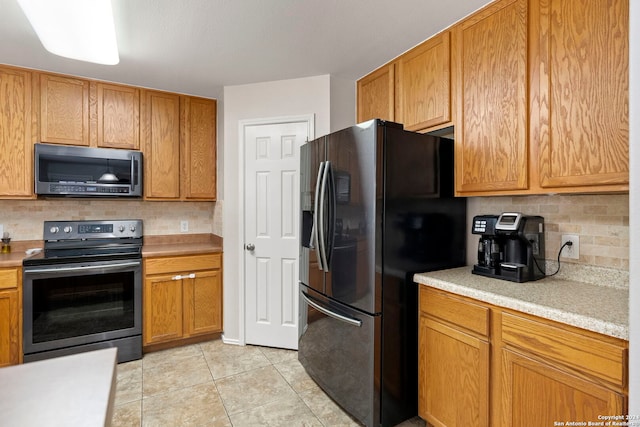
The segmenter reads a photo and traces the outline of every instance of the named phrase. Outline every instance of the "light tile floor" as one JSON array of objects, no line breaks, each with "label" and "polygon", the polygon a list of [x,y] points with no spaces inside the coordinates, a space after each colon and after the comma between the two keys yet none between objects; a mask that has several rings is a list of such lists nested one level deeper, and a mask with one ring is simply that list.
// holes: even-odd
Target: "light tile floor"
[{"label": "light tile floor", "polygon": [[[307,374],[299,362],[295,351],[253,346],[239,346],[223,344],[221,339],[147,354],[142,359],[118,365],[114,416],[111,426],[214,426],[360,426],[329,399]],[[426,426],[418,417],[400,424],[404,427]]]}]

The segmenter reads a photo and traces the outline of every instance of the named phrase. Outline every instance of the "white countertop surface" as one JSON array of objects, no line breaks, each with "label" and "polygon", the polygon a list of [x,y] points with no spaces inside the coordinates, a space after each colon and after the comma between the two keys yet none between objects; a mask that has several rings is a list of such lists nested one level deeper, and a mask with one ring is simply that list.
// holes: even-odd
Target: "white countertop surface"
[{"label": "white countertop surface", "polygon": [[61,426],[68,427],[77,427],[110,426],[115,394],[117,355],[117,348],[105,349],[7,367],[0,369],[0,426],[38,427]]},{"label": "white countertop surface", "polygon": [[414,282],[472,298],[498,306],[516,310],[610,336],[629,340],[629,304],[628,289],[596,285],[589,283],[549,277],[536,281],[518,283],[471,274],[472,266],[418,274],[414,275]]}]

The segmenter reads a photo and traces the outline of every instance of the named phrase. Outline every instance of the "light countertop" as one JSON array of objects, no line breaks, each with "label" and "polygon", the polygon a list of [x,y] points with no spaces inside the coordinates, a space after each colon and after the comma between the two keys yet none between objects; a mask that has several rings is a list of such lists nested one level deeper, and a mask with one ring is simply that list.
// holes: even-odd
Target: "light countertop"
[{"label": "light countertop", "polygon": [[610,336],[629,340],[629,303],[628,288],[602,286],[585,282],[549,277],[536,281],[518,283],[471,274],[472,266],[413,275],[415,282],[498,306],[516,310]]},{"label": "light countertop", "polygon": [[76,427],[110,426],[113,412],[116,384],[117,348],[99,350],[7,367],[0,369],[0,424],[9,426],[34,427],[47,426]]}]

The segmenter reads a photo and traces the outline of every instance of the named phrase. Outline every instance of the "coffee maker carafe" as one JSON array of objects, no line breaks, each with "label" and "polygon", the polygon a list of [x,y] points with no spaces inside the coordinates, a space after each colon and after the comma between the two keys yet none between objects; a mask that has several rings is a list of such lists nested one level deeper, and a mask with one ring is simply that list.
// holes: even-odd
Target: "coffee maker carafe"
[{"label": "coffee maker carafe", "polygon": [[471,233],[480,235],[478,246],[478,262],[473,267],[472,273],[517,282],[523,282],[541,279],[545,276],[544,243],[544,218],[540,216],[529,216],[518,213],[503,213],[499,216],[493,215],[483,215],[474,217]]}]

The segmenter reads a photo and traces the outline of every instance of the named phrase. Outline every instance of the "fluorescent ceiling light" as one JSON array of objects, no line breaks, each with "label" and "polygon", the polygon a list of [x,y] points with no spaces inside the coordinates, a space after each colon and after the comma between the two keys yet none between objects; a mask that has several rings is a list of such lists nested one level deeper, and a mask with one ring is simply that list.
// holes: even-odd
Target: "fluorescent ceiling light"
[{"label": "fluorescent ceiling light", "polygon": [[119,59],[112,13],[111,0],[17,0],[46,50],[54,54],[72,59],[109,65],[114,65],[118,63]]}]

